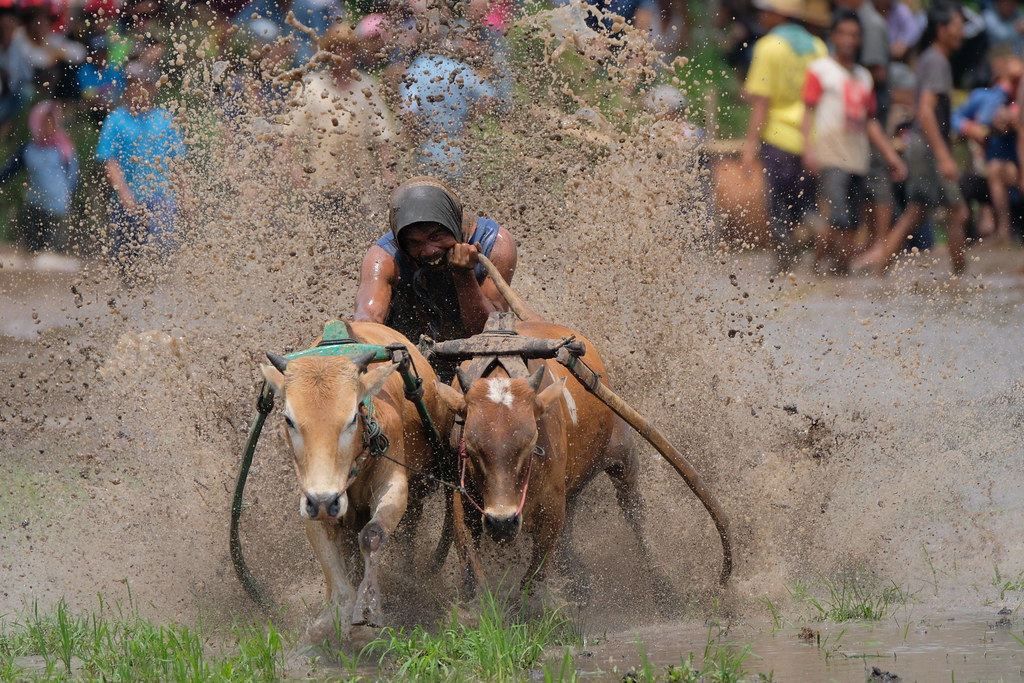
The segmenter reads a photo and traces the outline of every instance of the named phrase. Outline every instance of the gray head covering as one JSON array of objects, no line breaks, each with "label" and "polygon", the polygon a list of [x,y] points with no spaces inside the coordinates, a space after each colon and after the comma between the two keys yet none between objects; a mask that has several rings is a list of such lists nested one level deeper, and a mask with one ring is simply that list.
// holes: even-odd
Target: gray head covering
[{"label": "gray head covering", "polygon": [[465,242],[465,236],[462,228],[463,212],[462,203],[454,192],[442,182],[431,177],[421,176],[409,179],[400,185],[392,194],[389,219],[391,230],[397,240],[401,231],[410,226],[419,223],[438,223],[451,232],[458,242]]}]

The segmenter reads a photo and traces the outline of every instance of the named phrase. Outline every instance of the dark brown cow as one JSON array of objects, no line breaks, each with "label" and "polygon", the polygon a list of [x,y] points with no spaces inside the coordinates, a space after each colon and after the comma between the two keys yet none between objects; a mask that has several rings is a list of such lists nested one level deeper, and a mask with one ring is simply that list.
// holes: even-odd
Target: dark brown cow
[{"label": "dark brown cow", "polygon": [[[306,633],[307,644],[314,644],[333,634],[336,610],[351,606],[351,623],[377,625],[382,621],[377,570],[380,552],[410,505],[420,506],[425,482],[412,478],[410,470],[396,463],[404,463],[422,472],[430,469],[433,457],[415,406],[404,398],[402,381],[391,362],[368,366],[369,358],[351,360],[343,356],[305,356],[289,361],[269,353],[274,366],[262,366],[263,374],[283,403],[285,432],[295,458],[300,490],[299,513],[304,520],[307,536],[324,572],[327,603]],[[359,342],[384,346],[397,342],[405,345],[420,376],[424,379],[424,400],[439,429],[450,429],[451,414],[435,391],[436,376],[429,364],[405,337],[386,326],[373,323],[351,323],[351,334]],[[357,465],[357,460],[364,449],[364,419],[360,419],[359,406],[366,397],[372,397],[373,416],[390,442],[386,458],[369,458]],[[346,567],[347,556],[355,554],[357,543],[365,568],[358,590],[353,590]]]},{"label": "dark brown cow", "polygon": [[[589,481],[601,471],[608,473],[615,487],[617,501],[638,538],[643,556],[649,560],[649,550],[643,535],[644,501],[638,489],[638,464],[627,425],[581,385],[556,360],[536,361],[529,362],[530,378],[512,378],[500,364],[486,376],[474,379],[462,392],[440,383],[437,390],[448,404],[465,422],[461,441],[467,496],[455,494],[455,541],[463,574],[463,592],[470,598],[485,576],[475,545],[484,529],[497,542],[513,541],[521,529],[533,535],[532,555],[523,583],[543,579],[547,558],[551,557],[564,527],[570,530],[574,500]],[[607,381],[605,368],[593,345],[568,328],[544,322],[517,322],[516,329],[520,334],[539,338],[560,339],[574,336],[587,345],[583,360]],[[567,543],[565,558],[574,563],[578,561]]]}]

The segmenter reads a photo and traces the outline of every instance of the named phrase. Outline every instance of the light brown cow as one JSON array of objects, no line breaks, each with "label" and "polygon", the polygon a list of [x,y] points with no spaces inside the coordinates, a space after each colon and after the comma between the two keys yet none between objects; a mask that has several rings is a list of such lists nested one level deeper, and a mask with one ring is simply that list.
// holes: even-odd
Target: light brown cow
[{"label": "light brown cow", "polygon": [[[454,513],[456,546],[462,570],[462,589],[468,599],[485,577],[476,546],[483,529],[497,542],[513,541],[521,529],[533,535],[532,554],[523,584],[543,579],[546,565],[564,528],[569,538],[575,499],[587,483],[602,470],[608,474],[615,486],[617,501],[640,542],[640,551],[649,564],[650,552],[643,534],[644,502],[638,488],[639,467],[627,425],[581,385],[557,361],[531,361],[529,378],[510,378],[507,371],[498,364],[483,378],[472,378],[464,393],[441,383],[437,388],[452,410],[464,417],[463,444],[466,497],[456,493]],[[607,381],[605,368],[593,345],[568,328],[543,322],[517,322],[516,329],[520,334],[539,338],[560,339],[574,336],[587,345],[584,360]],[[576,571],[580,562],[567,542],[561,556]]]},{"label": "light brown cow", "polygon": [[[294,455],[301,493],[298,510],[305,522],[307,537],[324,572],[327,604],[307,631],[305,641],[315,645],[332,634],[337,611],[351,605],[351,624],[380,625],[382,620],[377,567],[380,553],[410,504],[419,512],[427,483],[413,471],[428,472],[434,459],[414,404],[404,398],[402,380],[392,362],[369,365],[370,358],[351,360],[343,356],[304,356],[289,361],[269,353],[273,366],[262,366],[263,374],[283,403],[285,432]],[[436,375],[425,359],[406,338],[385,325],[359,322],[350,324],[351,335],[359,342],[384,346],[397,342],[405,345],[417,372],[424,380],[424,401],[439,430],[450,430],[452,416],[436,392]],[[372,397],[375,418],[390,443],[386,458],[366,458],[353,474],[364,445],[364,421],[357,410],[365,397]],[[363,558],[364,574],[358,589],[354,591],[346,567],[347,557],[356,555],[356,542]]]}]

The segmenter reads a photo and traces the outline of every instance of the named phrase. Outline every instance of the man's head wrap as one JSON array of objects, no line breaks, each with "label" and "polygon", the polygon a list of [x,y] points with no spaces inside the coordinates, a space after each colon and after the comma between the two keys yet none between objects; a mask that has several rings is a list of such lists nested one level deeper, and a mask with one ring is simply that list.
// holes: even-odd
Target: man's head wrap
[{"label": "man's head wrap", "polygon": [[402,230],[418,223],[434,223],[439,224],[451,232],[458,242],[464,242],[465,238],[462,226],[463,214],[462,204],[454,191],[440,181],[430,177],[421,176],[409,179],[396,188],[392,195],[389,218],[391,230],[397,241]]}]

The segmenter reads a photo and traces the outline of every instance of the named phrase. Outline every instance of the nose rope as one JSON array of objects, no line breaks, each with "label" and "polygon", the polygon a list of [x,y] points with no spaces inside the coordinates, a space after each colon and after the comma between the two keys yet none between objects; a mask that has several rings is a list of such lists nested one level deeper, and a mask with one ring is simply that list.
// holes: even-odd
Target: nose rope
[{"label": "nose rope", "polygon": [[[464,438],[460,438],[461,477],[459,490],[482,515],[486,514],[482,508],[467,492],[465,486],[465,480],[466,466],[468,459],[467,448]],[[529,460],[527,473],[522,492],[520,502],[514,514],[515,517],[519,517],[524,509],[526,500],[527,493],[531,478],[533,463],[536,455],[541,455],[545,451],[537,445],[531,452]]]}]

